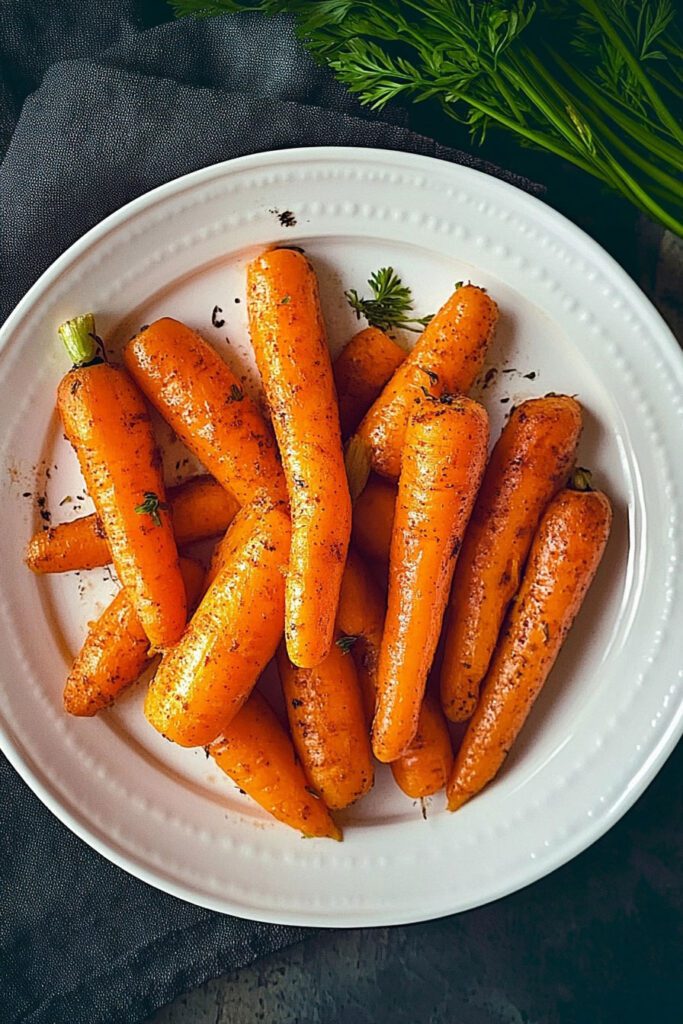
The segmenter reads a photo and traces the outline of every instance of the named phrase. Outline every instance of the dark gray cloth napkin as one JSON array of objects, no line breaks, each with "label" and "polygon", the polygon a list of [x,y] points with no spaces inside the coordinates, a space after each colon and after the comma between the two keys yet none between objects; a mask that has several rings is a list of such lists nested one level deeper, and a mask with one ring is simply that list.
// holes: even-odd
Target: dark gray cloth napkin
[{"label": "dark gray cloth napkin", "polygon": [[[300,50],[287,19],[266,20],[257,16],[148,25],[150,6],[119,0],[4,2],[0,4],[0,133],[6,150],[0,170],[0,320],[5,317],[38,276],[66,247],[107,214],[151,188],[194,169],[246,153],[293,146],[332,144],[374,146],[415,151],[479,167],[537,192],[534,184],[408,131],[401,112],[372,118]],[[0,755],[0,1021],[36,1024],[129,1024],[207,978],[301,938],[304,929],[265,926],[202,911],[140,883],[94,853],[53,818]]]}]

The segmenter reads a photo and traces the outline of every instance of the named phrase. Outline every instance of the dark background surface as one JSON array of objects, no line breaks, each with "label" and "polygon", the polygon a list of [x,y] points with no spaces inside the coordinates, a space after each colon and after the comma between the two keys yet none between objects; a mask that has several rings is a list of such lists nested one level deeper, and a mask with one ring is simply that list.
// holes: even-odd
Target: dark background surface
[{"label": "dark background surface", "polygon": [[[444,920],[410,927],[312,934],[286,952],[271,951],[301,938],[303,932],[244,926],[160,895],[105,863],[53,819],[0,759],[0,1022],[138,1021],[173,995],[267,952],[265,959],[209,983],[155,1015],[158,1024],[273,1022],[429,1022],[435,1024],[550,1024],[682,1020],[683,992],[680,971],[683,849],[680,778],[683,756],[680,747],[639,802],[609,834],[571,863],[530,888],[487,907]],[[105,103],[122,76],[147,75],[164,84],[169,98],[168,123],[181,129],[207,91],[233,88],[237,77],[248,100],[234,100],[240,117],[261,116],[250,96],[269,92],[303,105],[333,106],[352,116],[360,112],[322,72],[313,71],[286,34],[270,58],[279,71],[271,80],[261,54],[249,53],[235,18],[185,26],[185,45],[175,53],[178,34],[164,2],[83,5],[80,1],[0,2],[0,141],[11,148],[0,172],[2,300],[7,310],[51,260],[96,219],[160,181],[231,154],[219,116],[200,150],[173,153],[151,136],[160,129],[148,109],[124,109],[112,98],[125,137],[126,122],[147,115],[150,144],[132,151],[138,163],[112,182],[104,207],[95,163],[116,169],[116,161],[97,138],[77,141],[87,151],[69,179],[59,178],[65,148],[44,149],[60,105],[69,117],[89,100],[80,93],[84,65]],[[595,237],[632,274],[682,338],[682,245],[576,170],[494,134],[477,154],[546,185],[545,200]],[[423,106],[410,111],[393,110],[387,119],[455,147],[472,150],[467,136],[433,109]],[[327,123],[311,116],[305,140],[329,142]],[[302,116],[287,109],[270,144],[287,144],[287,115],[301,128]],[[21,864],[12,859],[18,836],[27,837]],[[44,864],[52,863],[60,884],[59,900]],[[379,130],[378,144],[409,144]],[[97,934],[100,946],[78,950]],[[79,905],[69,905],[68,892],[78,893]],[[88,955],[107,962],[89,964]]]}]

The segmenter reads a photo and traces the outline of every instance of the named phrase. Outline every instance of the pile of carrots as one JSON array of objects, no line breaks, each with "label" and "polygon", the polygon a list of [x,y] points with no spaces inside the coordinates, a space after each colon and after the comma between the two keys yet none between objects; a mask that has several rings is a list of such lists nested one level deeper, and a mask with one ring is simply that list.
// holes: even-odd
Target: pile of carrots
[{"label": "pile of carrots", "polygon": [[[612,518],[609,502],[575,466],[582,411],[574,397],[551,395],[526,401],[513,410],[489,458],[489,424],[485,407],[467,396],[480,373],[498,320],[498,307],[483,288],[460,284],[425,328],[409,355],[376,326],[360,331],[331,365],[315,272],[302,251],[279,247],[262,254],[248,266],[247,289],[250,333],[270,415],[270,425],[225,362],[195,331],[168,317],[143,328],[125,347],[122,368],[107,363],[91,315],[74,318],[59,329],[74,365],[58,386],[58,407],[66,435],[76,452],[96,513],[37,533],[28,545],[27,564],[36,573],[65,572],[113,563],[122,588],[90,630],[67,679],[63,703],[70,714],[90,717],[114,702],[155,659],[159,661],[145,698],[145,716],[163,736],[186,747],[202,746],[228,776],[272,815],[308,836],[342,838],[331,813],[360,799],[373,785],[374,759],[390,764],[397,785],[415,800],[446,789],[449,809],[456,810],[495,777],[550,672],[604,553]],[[167,490],[146,402],[158,411],[208,472]],[[255,685],[271,659],[276,659],[288,721],[287,729]],[[196,540],[221,536],[207,571],[183,550]],[[455,754],[449,721],[462,724]],[[440,672],[433,670],[440,644]]]}]

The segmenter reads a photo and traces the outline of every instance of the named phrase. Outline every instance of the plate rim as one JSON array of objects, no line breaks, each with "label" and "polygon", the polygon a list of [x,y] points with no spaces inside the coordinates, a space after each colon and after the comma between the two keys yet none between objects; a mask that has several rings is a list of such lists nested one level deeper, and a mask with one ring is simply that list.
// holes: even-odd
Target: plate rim
[{"label": "plate rim", "polygon": [[[161,200],[233,172],[266,167],[284,161],[335,160],[375,162],[389,161],[410,170],[447,171],[475,182],[482,176],[505,196],[514,193],[514,201],[538,214],[576,245],[580,245],[589,262],[603,270],[637,302],[639,312],[651,322],[679,374],[683,374],[683,353],[670,329],[657,309],[621,265],[581,228],[537,197],[486,172],[430,156],[374,147],[325,146],[269,150],[214,163],[159,185],[115,210],[84,233],[47,267],[18,303],[0,329],[0,353],[4,352],[13,331],[65,269],[108,233]],[[526,882],[503,884],[485,899],[477,898],[454,909],[446,905],[438,914],[431,909],[422,914],[387,909],[386,913],[350,911],[280,913],[236,904],[235,899],[213,900],[208,893],[198,892],[192,883],[180,885],[120,851],[115,840],[102,837],[79,812],[69,809],[67,798],[61,799],[57,787],[45,782],[33,768],[31,754],[14,740],[0,717],[0,747],[14,769],[58,820],[109,861],[155,888],[208,909],[266,923],[326,927],[360,927],[410,923],[434,919],[481,906],[526,887],[558,869],[602,837],[635,804],[671,754],[683,730],[683,708],[681,704],[631,780],[627,790],[587,831],[582,833],[555,852],[550,864],[538,868]]]}]

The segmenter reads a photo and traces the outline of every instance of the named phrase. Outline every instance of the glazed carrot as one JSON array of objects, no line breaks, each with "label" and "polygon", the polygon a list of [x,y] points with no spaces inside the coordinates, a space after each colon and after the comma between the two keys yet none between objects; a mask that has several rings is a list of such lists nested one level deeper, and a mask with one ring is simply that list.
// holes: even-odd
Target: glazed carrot
[{"label": "glazed carrot", "polygon": [[[75,716],[92,716],[112,703],[122,691],[137,680],[153,657],[148,640],[127,590],[122,588],[99,618],[90,624],[86,640],[75,660],[66,682],[63,698],[65,710]],[[194,560],[180,559],[180,567],[185,585],[188,607],[192,608],[198,600],[204,579],[204,568]]]},{"label": "glazed carrot", "polygon": [[521,587],[508,615],[483,686],[482,695],[463,739],[447,789],[449,810],[456,810],[475,795],[496,776],[527,717],[551,670],[600,563],[608,538],[611,522],[611,507],[603,493],[563,490],[553,499],[543,516],[532,544]]},{"label": "glazed carrot", "polygon": [[310,667],[320,663],[331,649],[341,581],[351,529],[351,506],[341,446],[338,411],[315,274],[307,259],[299,252],[287,249],[275,249],[250,262],[248,269],[248,304],[250,330],[258,367],[262,377],[285,470],[292,514],[292,544],[286,591],[286,639],[289,656],[299,666]]},{"label": "glazed carrot", "polygon": [[415,735],[427,677],[435,651],[458,554],[484,469],[488,439],[488,418],[483,407],[466,397],[445,398],[421,403],[411,417],[407,431],[391,542],[388,606],[380,658],[376,712],[373,724],[373,752],[380,761],[391,762],[404,754]]},{"label": "glazed carrot", "polygon": [[357,428],[363,417],[406,356],[406,352],[383,331],[375,327],[368,327],[354,335],[334,361],[333,372],[337,392],[341,433],[343,438],[350,436]]},{"label": "glazed carrot", "polygon": [[384,565],[388,565],[397,492],[394,484],[377,475],[371,474],[364,489],[353,505],[352,540],[357,548],[366,558]]},{"label": "glazed carrot", "polygon": [[150,419],[142,396],[124,370],[109,365],[97,356],[94,321],[90,314],[63,324],[58,331],[76,365],[61,381],[58,390],[58,406],[66,436],[75,449],[87,487],[108,540],[117,574],[123,586],[127,588],[152,647],[160,650],[179,639],[186,622],[185,590],[178,562],[178,556],[166,499],[159,453],[154,440]]},{"label": "glazed carrot", "polygon": [[416,399],[424,400],[424,388],[435,397],[469,390],[480,371],[498,319],[498,307],[484,290],[470,284],[458,288],[431,320],[408,356],[398,369],[364,418],[357,432],[358,441],[366,449],[370,467],[381,475],[394,479],[398,478],[407,423]]},{"label": "glazed carrot", "polygon": [[421,799],[440,791],[446,784],[450,776],[453,764],[453,751],[445,717],[439,703],[431,694],[427,693],[420,709],[417,732],[403,756],[391,763],[392,773],[397,784],[406,795],[414,799]]},{"label": "glazed carrot", "polygon": [[373,784],[373,765],[360,687],[353,661],[335,644],[323,663],[311,669],[296,668],[289,659],[283,644],[278,650],[277,661],[294,745],[310,783],[330,809],[342,809],[366,794]]},{"label": "glazed carrot", "polygon": [[125,365],[141,389],[187,447],[242,506],[264,490],[274,502],[286,498],[284,481],[273,436],[256,405],[244,391],[242,384],[211,346],[197,333],[173,318],[161,318],[150,325],[127,344],[123,356]]},{"label": "glazed carrot", "polygon": [[[40,574],[89,569],[109,564],[112,558],[104,529],[97,515],[93,513],[36,533],[29,542],[25,558],[26,563],[33,572]],[[176,542],[179,546],[224,533],[238,509],[237,501],[211,477],[205,475],[192,478],[178,485],[168,488],[166,494]]]},{"label": "glazed carrot", "polygon": [[465,721],[473,712],[479,695],[479,685],[487,670],[508,603],[518,589],[521,572],[542,512],[555,493],[565,484],[574,461],[581,428],[581,408],[574,399],[566,396],[550,396],[524,402],[512,412],[491,455],[460,554],[453,584],[445,634],[446,638],[444,658],[441,674],[441,698],[445,713],[452,721]]},{"label": "glazed carrot", "polygon": [[242,706],[280,641],[284,625],[284,574],[289,553],[290,531],[289,517],[282,508],[261,497],[239,511],[223,543],[221,565],[180,641],[164,657],[147,694],[145,713],[152,725],[166,737],[184,746],[206,745],[218,737]]},{"label": "glazed carrot", "polygon": [[332,819],[324,802],[312,794],[302,767],[296,756],[291,740],[267,701],[258,691],[254,691],[220,738],[210,745],[209,752],[219,767],[243,790],[262,807],[280,821],[299,831],[307,838],[324,837],[341,840],[341,831]]},{"label": "glazed carrot", "polygon": [[374,713],[377,677],[385,613],[385,603],[379,588],[356,553],[350,549],[343,577],[337,616],[337,627],[341,634],[336,643],[344,651],[350,651],[356,667],[366,713],[369,723]]}]

